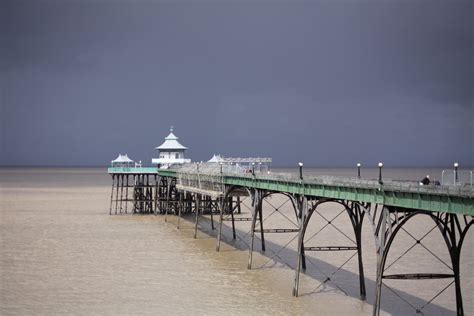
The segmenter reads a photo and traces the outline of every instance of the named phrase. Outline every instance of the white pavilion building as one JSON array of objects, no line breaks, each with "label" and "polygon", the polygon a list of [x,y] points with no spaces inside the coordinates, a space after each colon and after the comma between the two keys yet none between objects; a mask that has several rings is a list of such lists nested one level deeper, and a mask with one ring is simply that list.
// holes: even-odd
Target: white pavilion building
[{"label": "white pavilion building", "polygon": [[152,161],[153,164],[157,164],[159,168],[165,169],[170,167],[171,165],[189,163],[191,162],[191,159],[187,159],[184,157],[185,151],[188,148],[184,146],[178,141],[178,137],[173,134],[173,126],[170,129],[170,134],[166,137],[164,142],[159,146],[155,148],[159,150],[159,158],[153,158]]}]

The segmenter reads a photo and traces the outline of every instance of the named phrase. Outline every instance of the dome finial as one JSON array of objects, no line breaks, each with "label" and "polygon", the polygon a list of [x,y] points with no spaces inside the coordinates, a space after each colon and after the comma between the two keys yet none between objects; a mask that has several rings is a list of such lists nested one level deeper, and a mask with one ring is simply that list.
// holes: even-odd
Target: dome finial
[{"label": "dome finial", "polygon": [[173,132],[174,127],[175,126],[171,125],[170,130],[170,132]]}]

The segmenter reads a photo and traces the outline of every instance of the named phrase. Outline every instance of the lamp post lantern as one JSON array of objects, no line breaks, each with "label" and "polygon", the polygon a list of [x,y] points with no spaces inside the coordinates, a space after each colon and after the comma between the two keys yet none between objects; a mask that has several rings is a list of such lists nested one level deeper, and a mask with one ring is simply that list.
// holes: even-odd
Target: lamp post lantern
[{"label": "lamp post lantern", "polygon": [[459,179],[458,178],[458,169],[459,165],[456,161],[456,163],[454,163],[454,178],[455,178],[454,180],[455,184],[458,183]]},{"label": "lamp post lantern", "polygon": [[381,162],[378,163],[379,171],[379,183],[382,184],[383,184],[382,179],[382,173],[383,163]]}]

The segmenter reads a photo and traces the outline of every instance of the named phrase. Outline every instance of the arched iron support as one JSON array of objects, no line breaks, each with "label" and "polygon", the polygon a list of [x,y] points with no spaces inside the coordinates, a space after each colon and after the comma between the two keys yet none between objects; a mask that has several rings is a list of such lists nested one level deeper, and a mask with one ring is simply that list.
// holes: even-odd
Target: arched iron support
[{"label": "arched iron support", "polygon": [[[350,219],[353,228],[356,241],[356,247],[358,258],[359,273],[360,295],[361,299],[365,301],[366,295],[365,280],[362,257],[362,245],[361,234],[364,215],[364,211],[357,202],[350,202],[350,204],[341,200],[329,199],[323,198],[325,199],[317,199],[315,203],[310,207],[308,208],[307,213],[303,216],[303,220],[301,226],[299,242],[300,253],[298,255],[298,259],[299,261],[301,256],[304,261],[304,237],[311,218],[318,207],[323,204],[330,202],[339,204],[343,206]],[[293,295],[298,296],[300,270],[298,264],[295,274],[295,282],[293,290]],[[319,247],[313,250],[320,250],[320,248],[324,248],[326,250],[349,250],[353,247],[340,247],[334,248],[330,247]],[[329,220],[327,224],[331,224]],[[300,208],[303,210],[306,208]]]},{"label": "arched iron support", "polygon": [[456,298],[456,310],[458,315],[464,315],[463,301],[462,296],[460,276],[460,261],[462,246],[468,231],[474,221],[472,216],[461,215],[464,221],[464,226],[460,223],[458,215],[445,213],[445,217],[443,221],[441,217],[444,214],[440,213],[436,216],[430,214],[431,218],[435,221],[441,233],[444,238],[449,251],[454,277],[455,292]]},{"label": "arched iron support", "polygon": [[[220,251],[220,244],[222,232],[223,218],[226,209],[229,209],[232,217],[232,224],[233,238],[236,238],[235,226],[233,214],[234,210],[228,202],[228,198],[229,198],[231,193],[237,189],[242,188],[237,186],[232,185],[224,188],[224,192],[223,196],[219,197],[218,203],[219,213],[219,220],[218,233],[217,238],[216,251]],[[249,196],[252,196],[252,190],[246,187],[244,188],[249,194]],[[212,217],[212,211],[211,214]]]},{"label": "arched iron support", "polygon": [[[382,281],[384,278],[397,279],[424,279],[445,278],[450,277],[454,278],[456,301],[456,309],[457,315],[464,315],[460,279],[460,257],[463,241],[470,227],[473,223],[473,217],[463,215],[464,225],[460,223],[458,215],[450,213],[437,213],[426,211],[397,208],[388,206],[383,206],[381,212],[377,214],[377,205],[374,209],[374,213],[371,213],[370,206],[366,209],[374,230],[374,239],[376,244],[377,256],[376,289],[376,295],[373,312],[373,315],[377,316],[380,314]],[[384,275],[385,266],[390,248],[397,234],[408,221],[416,215],[425,215],[430,217],[436,224],[444,239],[450,255],[453,274],[448,274],[418,273],[393,275],[389,276]],[[394,219],[391,218],[390,214],[394,214]],[[418,308],[415,312],[422,312]],[[402,212],[402,216],[398,215]]]},{"label": "arched iron support", "polygon": [[220,251],[220,244],[222,231],[223,219],[223,215],[225,211],[225,209],[226,203],[225,203],[227,195],[229,194],[228,191],[228,189],[224,189],[224,195],[218,198],[219,216],[219,220],[218,233],[217,238],[216,251]]},{"label": "arched iron support", "polygon": [[[229,201],[229,205],[228,209],[231,216],[233,239],[235,240],[237,236],[236,234],[235,223],[234,213],[237,209],[238,214],[242,213],[241,212],[241,208],[239,196],[237,196],[237,202],[235,206],[232,205],[232,200]],[[252,195],[252,190],[246,187],[242,187],[234,185],[230,186],[227,192],[227,198],[233,199],[230,196],[230,194],[238,189],[242,189],[246,190],[249,197],[253,196]]]},{"label": "arched iron support", "polygon": [[[294,195],[286,193],[271,191],[259,191],[259,195],[257,200],[253,200],[252,220],[250,234],[251,232],[251,241],[249,249],[249,254],[248,269],[251,269],[252,265],[252,258],[254,242],[255,234],[258,231],[255,229],[257,218],[259,218],[260,231],[261,235],[261,248],[264,253],[265,249],[265,244],[263,222],[264,221],[263,214],[263,203],[264,199],[274,194],[277,194],[285,196],[290,200],[293,206],[296,204],[296,199]],[[281,233],[293,232],[293,229],[271,229],[266,231]],[[303,265],[306,269],[306,261],[303,254]],[[295,215],[298,223],[299,223],[298,212],[295,211]],[[278,211],[277,207],[275,211]]]}]

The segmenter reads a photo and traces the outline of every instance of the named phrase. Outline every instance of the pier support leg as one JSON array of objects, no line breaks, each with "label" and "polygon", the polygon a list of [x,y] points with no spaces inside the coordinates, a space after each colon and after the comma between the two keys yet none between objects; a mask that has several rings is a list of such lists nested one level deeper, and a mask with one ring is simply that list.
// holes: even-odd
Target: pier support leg
[{"label": "pier support leg", "polygon": [[184,194],[185,193],[181,193],[178,195],[180,195],[179,199],[178,210],[177,229],[180,229],[180,225],[181,213],[184,206],[183,198]]},{"label": "pier support leg", "polygon": [[382,285],[382,279],[384,266],[383,263],[383,259],[385,252],[385,241],[386,233],[387,221],[389,217],[388,209],[384,207],[382,208],[381,213],[379,224],[379,227],[381,227],[381,231],[379,234],[379,244],[376,250],[377,259],[376,278],[376,288],[374,308],[373,312],[374,316],[379,316],[380,312],[381,295]]},{"label": "pier support leg", "polygon": [[302,265],[302,269],[305,270],[306,270],[306,259],[304,245],[304,240],[302,240],[301,247],[301,253]]},{"label": "pier support leg", "polygon": [[362,237],[361,239],[362,231],[362,226],[364,217],[364,213],[361,209],[359,203],[352,203],[351,212],[352,216],[351,217],[351,221],[353,225],[356,240],[358,261],[359,273],[360,295],[361,300],[365,300],[366,298],[365,276],[364,271],[362,257]]},{"label": "pier support leg", "polygon": [[165,222],[167,222],[167,217],[170,206],[170,181],[171,180],[167,179],[167,183],[166,198],[165,216]]},{"label": "pier support leg", "polygon": [[149,176],[147,173],[146,178],[146,199],[145,197],[146,202],[145,209],[146,209],[146,213],[149,214],[152,212],[153,212],[153,199],[152,192],[152,188],[150,185]]},{"label": "pier support leg", "polygon": [[[306,270],[307,266],[306,263],[306,259],[304,245],[304,233],[301,240],[301,265],[303,270]],[[303,208],[300,207],[299,213],[300,214],[296,216],[299,218],[299,224],[302,225],[303,223],[305,214],[303,214]],[[307,202],[306,200],[306,205],[304,205],[305,209],[307,206]]]},{"label": "pier support leg", "polygon": [[234,214],[234,208],[232,202],[232,196],[229,201],[230,205],[229,204],[229,209],[231,213],[232,226],[233,238],[235,241],[236,237],[235,223]]},{"label": "pier support leg", "polygon": [[454,280],[456,300],[456,307],[457,315],[464,315],[463,302],[461,289],[460,276],[460,266],[459,259],[460,259],[457,253],[453,254],[452,258],[453,262],[452,261],[453,266]]},{"label": "pier support leg", "polygon": [[214,230],[215,230],[213,215],[212,202],[212,200],[209,196],[208,204],[209,202],[209,208],[211,223],[211,229]]},{"label": "pier support leg", "polygon": [[252,197],[252,212],[251,233],[251,238],[249,250],[248,267],[249,271],[252,267],[252,259],[254,243],[255,229],[257,216],[258,212],[259,204],[261,204],[260,195],[260,193],[257,189]]},{"label": "pier support leg", "polygon": [[307,201],[306,197],[302,196],[302,197],[298,198],[298,202],[299,212],[301,217],[299,230],[298,237],[298,245],[297,249],[298,249],[297,263],[295,271],[295,278],[293,292],[293,296],[298,297],[300,273],[301,271],[303,254],[304,248],[303,244],[305,224],[306,220],[306,215]]},{"label": "pier support leg", "polygon": [[219,199],[219,209],[220,213],[219,214],[219,223],[217,240],[216,251],[220,251],[220,244],[222,231],[223,219],[223,215],[226,203],[225,204],[225,199],[226,198],[222,197],[220,198]]},{"label": "pier support leg", "polygon": [[237,196],[236,202],[237,204],[237,213],[240,214],[241,214],[241,203],[240,196]]},{"label": "pier support leg", "polygon": [[195,220],[194,235],[194,239],[198,238],[197,237],[198,223],[199,218],[200,204],[201,199],[199,194],[196,194],[195,215]]},{"label": "pier support leg", "polygon": [[112,215],[112,210],[113,200],[113,196],[115,181],[115,174],[112,174],[112,186],[110,202],[109,215]]},{"label": "pier support leg", "polygon": [[158,178],[155,174],[154,176],[155,185],[154,190],[154,215],[156,216],[158,211],[158,207],[159,191],[159,185],[158,187],[159,181],[159,176]]},{"label": "pier support leg", "polygon": [[132,177],[133,181],[132,192],[132,205],[131,214],[134,214],[136,209],[136,193],[135,195],[136,188],[135,188],[137,184],[136,177],[136,175],[133,175]]},{"label": "pier support leg", "polygon": [[261,237],[261,248],[262,252],[265,252],[265,242],[263,226],[263,213],[262,209],[263,207],[263,203],[260,203],[258,210],[259,218],[260,229]]},{"label": "pier support leg", "polygon": [[124,176],[122,173],[121,178],[120,195],[120,214],[122,214],[123,210],[123,196],[124,180]]},{"label": "pier support leg", "polygon": [[119,197],[118,199],[119,193],[118,194],[119,190],[120,182],[120,177],[121,176],[117,175],[117,179],[116,192],[115,197],[116,195],[115,204],[115,215],[117,214],[118,204],[118,203]]},{"label": "pier support leg", "polygon": [[126,178],[126,185],[125,202],[125,212],[127,215],[128,211],[128,205],[129,195],[128,191],[129,187],[129,176],[127,173]]}]

